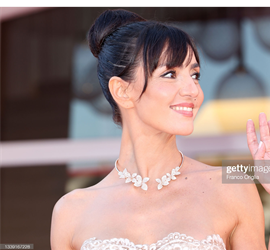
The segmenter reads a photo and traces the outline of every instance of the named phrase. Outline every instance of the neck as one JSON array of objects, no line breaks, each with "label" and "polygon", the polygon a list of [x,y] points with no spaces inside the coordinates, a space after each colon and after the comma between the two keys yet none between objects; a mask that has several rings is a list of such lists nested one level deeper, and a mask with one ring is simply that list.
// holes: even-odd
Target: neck
[{"label": "neck", "polygon": [[130,174],[136,173],[142,176],[142,178],[147,177],[153,179],[160,178],[167,173],[171,172],[172,169],[180,165],[182,161],[182,157],[177,147],[176,142],[176,136],[163,133],[155,131],[152,129],[144,129],[144,132],[140,129],[128,129],[127,127],[123,126],[120,154],[117,167],[121,172],[126,168]]}]

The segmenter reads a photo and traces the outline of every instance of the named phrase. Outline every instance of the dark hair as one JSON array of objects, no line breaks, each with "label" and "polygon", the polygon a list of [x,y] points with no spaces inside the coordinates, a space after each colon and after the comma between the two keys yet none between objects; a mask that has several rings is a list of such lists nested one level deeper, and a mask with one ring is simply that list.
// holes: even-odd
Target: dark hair
[{"label": "dark hair", "polygon": [[[122,120],[120,111],[110,92],[108,84],[111,77],[116,76],[120,77],[124,80],[129,82],[133,80],[135,71],[139,63],[143,60],[145,78],[145,82],[143,90],[140,96],[145,92],[147,85],[148,79],[160,63],[164,64],[169,68],[180,66],[182,65],[188,53],[189,55],[189,65],[193,52],[199,65],[200,64],[198,52],[191,38],[183,31],[171,25],[154,21],[147,21],[138,15],[127,10],[107,10],[98,17],[90,30],[88,36],[89,46],[94,56],[98,58],[98,66],[97,70],[100,83],[104,94],[111,106],[113,111],[113,119],[116,124],[122,126]],[[165,48],[165,55],[161,59],[161,55]]]}]

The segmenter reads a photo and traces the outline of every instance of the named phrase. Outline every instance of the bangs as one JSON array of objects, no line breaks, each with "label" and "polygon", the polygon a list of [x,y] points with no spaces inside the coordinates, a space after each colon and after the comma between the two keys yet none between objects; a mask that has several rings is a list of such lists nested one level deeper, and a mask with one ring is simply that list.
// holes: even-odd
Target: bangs
[{"label": "bangs", "polygon": [[145,41],[143,52],[143,56],[146,76],[150,77],[155,69],[160,66],[165,66],[168,68],[178,67],[182,66],[188,54],[188,59],[186,63],[185,67],[188,66],[192,59],[193,53],[199,65],[200,64],[198,54],[193,42],[189,36],[183,31],[177,28],[172,26],[168,26],[160,24],[153,24],[153,26],[149,27]]},{"label": "bangs", "polygon": [[[150,65],[152,66],[151,70],[147,73],[151,76],[154,70],[158,67],[166,66],[168,68],[166,69],[183,66],[186,67],[190,64],[194,52],[191,47],[190,45],[186,44],[182,47],[178,47],[178,50],[172,48],[171,44],[167,44],[167,42],[166,42],[162,53],[159,58],[158,63],[157,65]],[[183,65],[185,60],[188,55],[188,57],[185,65]],[[149,59],[148,62],[151,62],[151,59]]]},{"label": "bangs", "polygon": [[143,63],[145,79],[143,90],[139,98],[140,99],[142,95],[145,91],[147,87],[148,79],[152,74],[157,67],[162,66],[166,66],[168,70],[169,68],[178,67],[182,66],[188,54],[188,59],[185,67],[188,66],[192,59],[193,53],[195,57],[197,62],[200,67],[200,62],[198,53],[195,45],[193,41],[188,34],[178,28],[168,25],[160,23],[152,22],[148,22],[146,26],[142,30],[138,38],[137,43],[137,52],[138,56],[137,59],[143,59]]}]

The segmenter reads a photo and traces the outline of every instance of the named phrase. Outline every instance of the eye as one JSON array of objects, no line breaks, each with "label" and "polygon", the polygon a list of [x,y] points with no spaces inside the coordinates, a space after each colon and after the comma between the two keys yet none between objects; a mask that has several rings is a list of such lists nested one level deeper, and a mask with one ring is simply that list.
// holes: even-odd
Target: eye
[{"label": "eye", "polygon": [[195,73],[191,76],[193,79],[200,80],[200,73],[196,72],[198,73]]},{"label": "eye", "polygon": [[175,79],[176,77],[176,72],[174,71],[168,71],[170,72],[167,72],[161,76],[167,78],[171,78]]}]

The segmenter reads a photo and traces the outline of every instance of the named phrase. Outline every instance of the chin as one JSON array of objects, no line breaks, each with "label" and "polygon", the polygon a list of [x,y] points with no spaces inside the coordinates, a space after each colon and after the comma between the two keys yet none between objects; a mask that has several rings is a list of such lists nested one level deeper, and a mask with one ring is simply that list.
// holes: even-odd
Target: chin
[{"label": "chin", "polygon": [[187,136],[191,134],[192,134],[194,128],[193,127],[193,126],[189,128],[184,128],[180,129],[182,128],[178,129],[180,128],[175,129],[175,133],[172,133],[176,135]]},{"label": "chin", "polygon": [[189,132],[185,133],[181,132],[175,135],[185,136],[189,136],[188,135],[192,134],[193,130],[192,132]]}]

